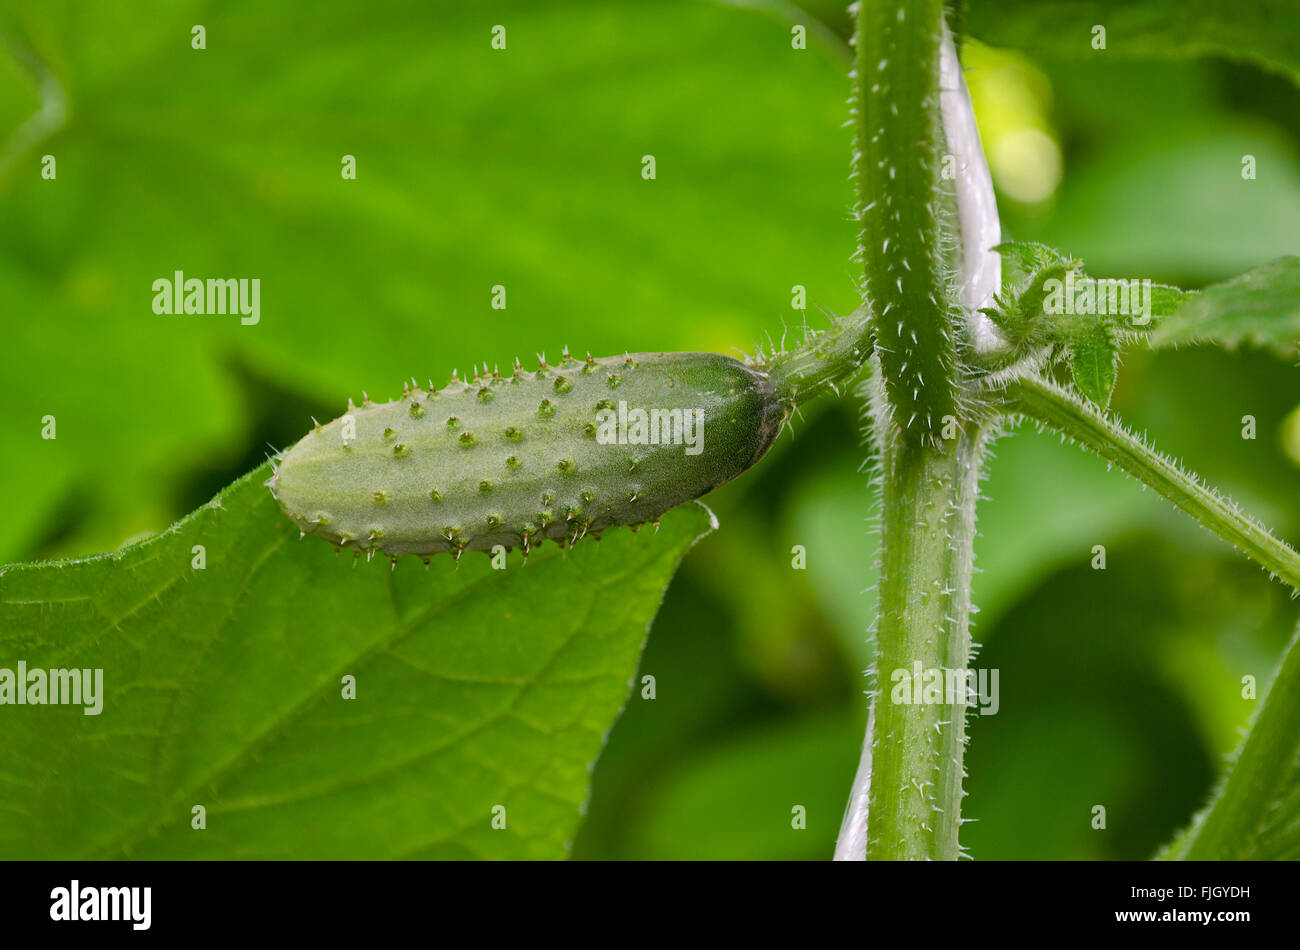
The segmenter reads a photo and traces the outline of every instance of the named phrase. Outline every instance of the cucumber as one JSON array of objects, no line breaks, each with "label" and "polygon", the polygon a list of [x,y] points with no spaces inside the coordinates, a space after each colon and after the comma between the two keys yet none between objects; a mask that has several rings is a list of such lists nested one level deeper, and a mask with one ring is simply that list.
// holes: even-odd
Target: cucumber
[{"label": "cucumber", "polygon": [[765,373],[729,357],[708,353],[662,353],[579,360],[566,353],[560,365],[526,372],[517,363],[511,376],[485,372],[463,382],[455,375],[444,389],[407,388],[400,400],[377,404],[368,399],[329,424],[319,425],[281,455],[268,486],[286,515],[304,532],[367,553],[430,555],[518,547],[525,552],[544,539],[570,543],[610,527],[654,522],[667,510],[703,495],[754,465],[770,448],[791,410]]}]

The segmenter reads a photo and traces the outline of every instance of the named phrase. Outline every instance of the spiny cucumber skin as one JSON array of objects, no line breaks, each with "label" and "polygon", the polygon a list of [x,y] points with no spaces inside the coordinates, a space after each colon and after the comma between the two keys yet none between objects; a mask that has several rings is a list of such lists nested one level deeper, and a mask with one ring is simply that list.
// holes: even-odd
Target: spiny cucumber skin
[{"label": "spiny cucumber skin", "polygon": [[[611,526],[644,524],[736,477],[768,452],[788,414],[767,376],[729,357],[707,353],[656,353],[580,361],[567,357],[560,365],[504,377],[494,374],[434,391],[416,389],[389,403],[364,405],[311,432],[284,453],[269,486],[284,512],[303,531],[358,551],[421,555],[520,547],[526,552],[542,540],[573,541]],[[638,445],[601,444],[596,437],[600,408],[617,409],[620,399],[630,408],[703,410],[702,452],[689,456],[682,444]],[[344,445],[343,424],[351,416],[356,436]]]}]

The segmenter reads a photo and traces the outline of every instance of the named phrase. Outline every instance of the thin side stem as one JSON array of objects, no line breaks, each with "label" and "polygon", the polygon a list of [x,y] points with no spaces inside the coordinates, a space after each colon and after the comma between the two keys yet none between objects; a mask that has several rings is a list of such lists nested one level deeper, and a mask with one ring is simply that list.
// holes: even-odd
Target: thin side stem
[{"label": "thin side stem", "polygon": [[1244,513],[1237,506],[1133,434],[1069,392],[1047,382],[1025,378],[1008,386],[1005,407],[1041,422],[1116,465],[1150,487],[1265,569],[1268,573],[1300,591],[1300,554]]},{"label": "thin side stem", "polygon": [[845,385],[858,373],[870,352],[871,319],[868,309],[864,304],[849,315],[836,319],[828,329],[820,332],[808,331],[803,343],[791,350],[773,355],[767,367],[778,396],[791,407],[797,407],[829,390],[839,394],[840,386]]}]

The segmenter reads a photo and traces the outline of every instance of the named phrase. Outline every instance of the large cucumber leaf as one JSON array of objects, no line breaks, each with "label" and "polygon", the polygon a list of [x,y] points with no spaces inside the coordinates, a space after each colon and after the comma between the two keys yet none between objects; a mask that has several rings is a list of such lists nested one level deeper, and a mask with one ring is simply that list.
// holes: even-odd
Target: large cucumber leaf
[{"label": "large cucumber leaf", "polygon": [[[0,705],[0,857],[561,857],[575,833],[588,792],[589,771],[627,695],[650,622],[681,556],[713,523],[707,509],[692,504],[668,513],[657,531],[614,530],[567,551],[548,544],[495,570],[486,555],[436,556],[427,570],[418,559],[359,561],[313,538],[301,539],[262,485],[270,472],[264,465],[162,535],[108,556],[13,567],[0,571],[0,692],[6,670],[102,669],[100,713],[88,716],[81,705]],[[206,829],[195,829],[195,806],[202,806]],[[355,698],[345,698],[348,677],[354,677]]]}]

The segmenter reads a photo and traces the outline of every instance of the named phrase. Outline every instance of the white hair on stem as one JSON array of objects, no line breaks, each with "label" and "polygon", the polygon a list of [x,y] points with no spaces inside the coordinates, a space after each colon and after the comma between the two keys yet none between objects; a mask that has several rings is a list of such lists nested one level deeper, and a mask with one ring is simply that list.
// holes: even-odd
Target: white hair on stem
[{"label": "white hair on stem", "polygon": [[[1001,256],[991,249],[1001,242],[1001,227],[989,167],[981,144],[972,104],[951,33],[945,23],[940,54],[940,107],[946,142],[954,160],[956,205],[961,236],[960,300],[971,322],[972,340],[977,354],[1000,348],[1003,344],[995,325],[979,308],[990,307],[1001,286]],[[834,861],[866,859],[868,809],[871,769],[871,749],[873,713],[869,715],[863,749],[836,844]]]}]

